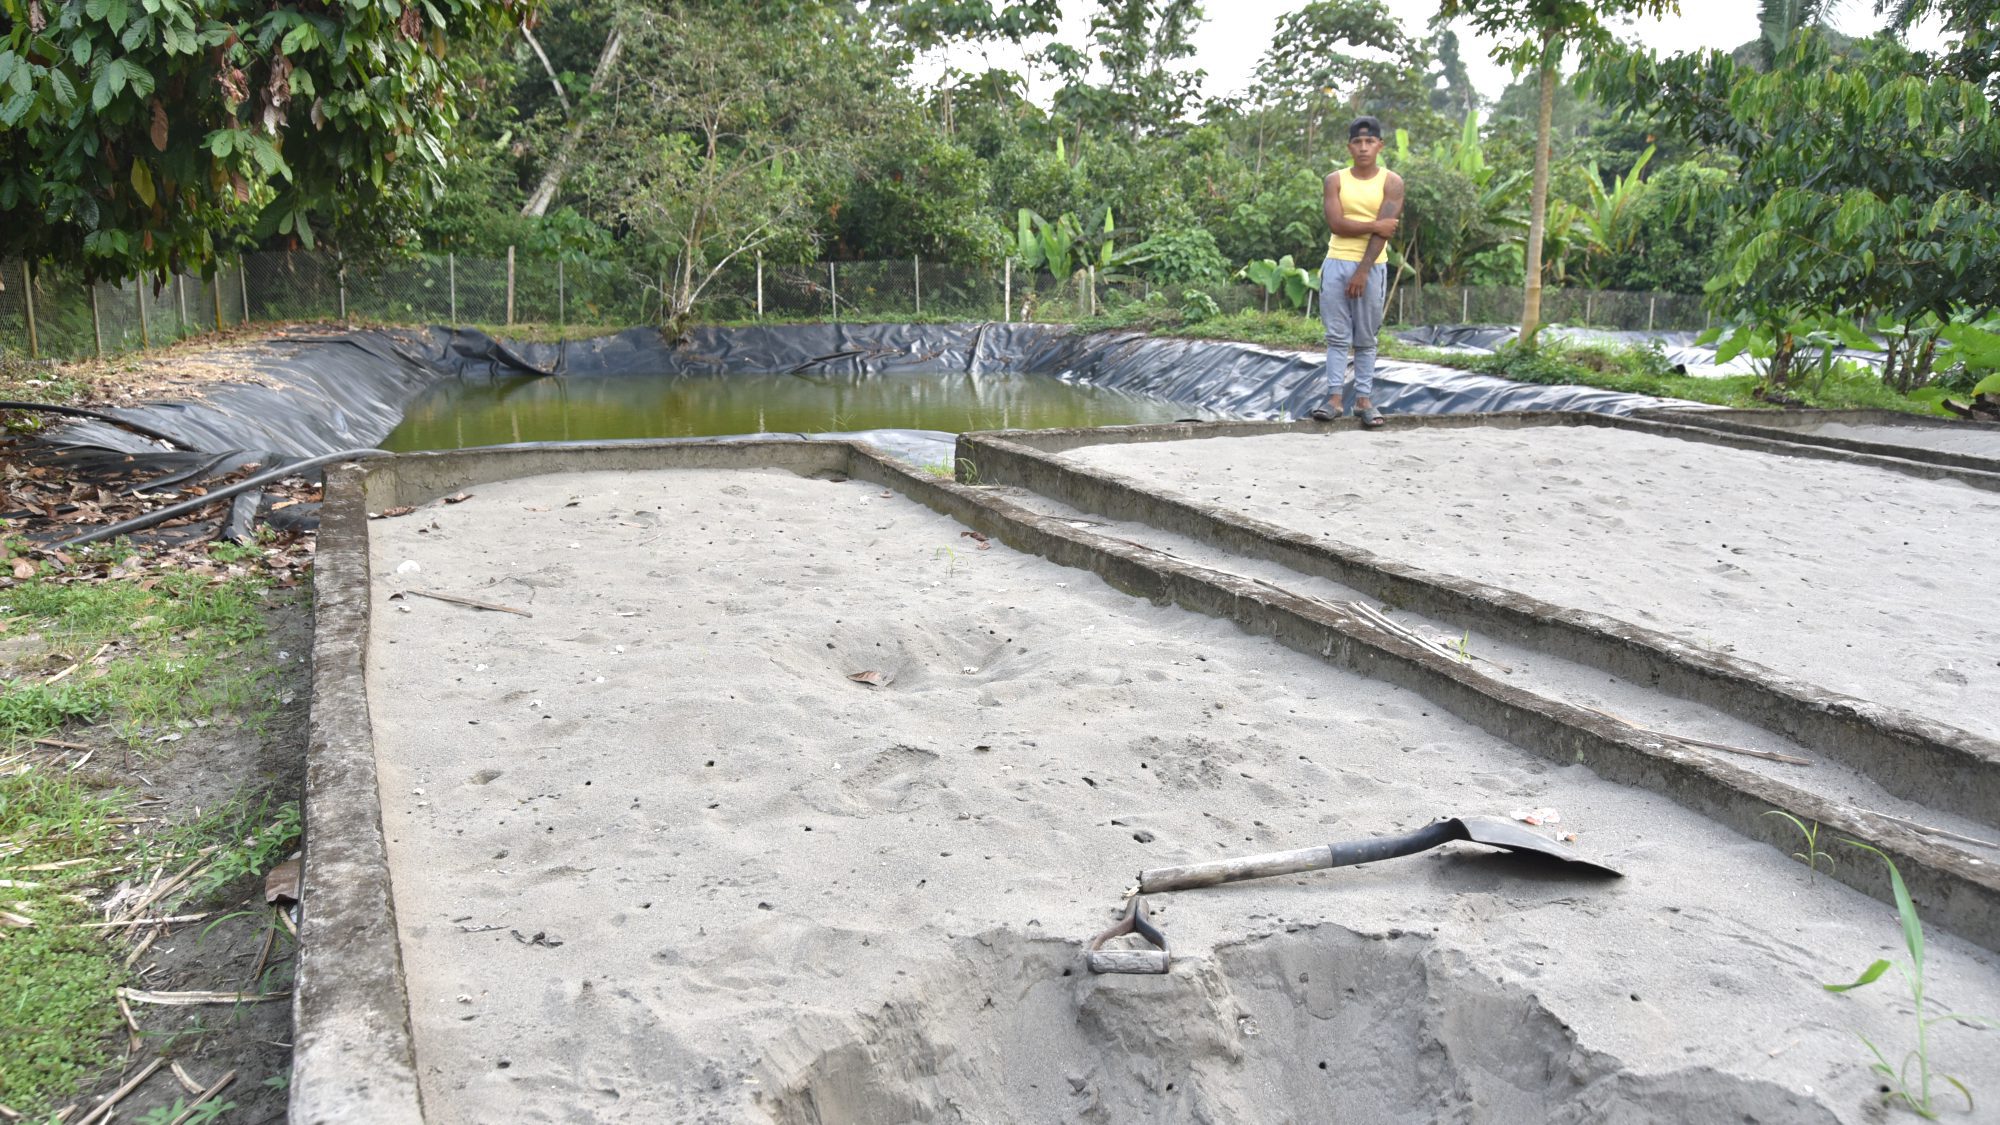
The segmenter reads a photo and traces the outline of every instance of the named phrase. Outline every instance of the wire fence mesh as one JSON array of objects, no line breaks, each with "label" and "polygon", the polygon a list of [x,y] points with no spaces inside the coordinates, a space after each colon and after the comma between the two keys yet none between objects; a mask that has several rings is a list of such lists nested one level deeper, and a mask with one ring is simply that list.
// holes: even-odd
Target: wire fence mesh
[{"label": "wire fence mesh", "polygon": [[[659,322],[674,278],[610,261],[416,254],[363,268],[325,252],[259,252],[220,265],[210,277],[188,274],[119,283],[86,284],[74,268],[0,261],[0,349],[45,357],[76,358],[160,346],[195,334],[250,321],[336,320],[402,324],[626,326]],[[1253,285],[1161,286],[1086,270],[1062,279],[1012,263],[973,266],[915,260],[781,264],[738,258],[706,282],[695,305],[696,316],[709,321],[844,319],[1076,320],[1140,303],[1179,309],[1197,289],[1226,314],[1251,309],[1286,311],[1286,302]],[[1710,322],[1698,296],[1549,288],[1543,294],[1543,319],[1550,323],[1655,331],[1702,329]],[[1517,323],[1523,297],[1520,289],[1400,285],[1389,301],[1388,319],[1397,324]]]}]

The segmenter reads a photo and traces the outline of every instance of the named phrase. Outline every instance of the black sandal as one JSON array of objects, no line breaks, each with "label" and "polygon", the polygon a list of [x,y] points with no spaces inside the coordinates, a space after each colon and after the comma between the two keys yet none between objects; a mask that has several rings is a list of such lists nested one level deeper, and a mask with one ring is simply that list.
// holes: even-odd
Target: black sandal
[{"label": "black sandal", "polygon": [[1358,417],[1362,429],[1373,430],[1383,428],[1385,422],[1379,410],[1372,406],[1359,410]]},{"label": "black sandal", "polygon": [[1322,405],[1312,409],[1309,414],[1311,420],[1324,423],[1334,421],[1336,417],[1326,406]]}]

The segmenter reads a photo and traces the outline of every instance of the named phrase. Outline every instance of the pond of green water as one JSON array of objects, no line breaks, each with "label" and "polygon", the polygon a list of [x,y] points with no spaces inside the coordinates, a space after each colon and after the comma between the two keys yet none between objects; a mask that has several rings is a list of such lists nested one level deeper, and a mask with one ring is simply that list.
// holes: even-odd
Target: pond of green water
[{"label": "pond of green water", "polygon": [[962,432],[987,429],[1077,427],[1157,422],[1222,416],[1182,404],[1023,374],[954,372],[862,375],[787,374],[686,377],[540,378],[487,384],[452,381],[440,385],[413,404],[381,448],[402,452],[524,442],[904,429]]}]

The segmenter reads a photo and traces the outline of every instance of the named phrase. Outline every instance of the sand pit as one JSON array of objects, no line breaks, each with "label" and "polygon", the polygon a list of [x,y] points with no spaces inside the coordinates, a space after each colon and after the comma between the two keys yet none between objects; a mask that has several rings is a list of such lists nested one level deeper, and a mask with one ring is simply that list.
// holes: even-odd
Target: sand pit
[{"label": "sand pit", "polygon": [[1352,431],[1084,447],[1063,456],[1152,490],[1226,505],[1247,515],[1359,547],[1400,563],[1502,586],[1561,606],[1592,610],[1758,663],[1839,692],[1918,713],[1988,736],[2000,736],[2000,719],[1985,702],[2000,692],[2000,590],[1980,581],[2000,534],[2000,496],[1953,481],[1927,481],[1872,468],[1783,457],[1611,428],[1550,426],[1517,429],[1423,428],[1363,435]]},{"label": "sand pit", "polygon": [[[1911,1022],[1885,983],[1842,997],[1818,988],[1892,952],[1900,936],[1891,910],[1665,800],[1546,762],[1457,720],[1410,692],[1356,677],[1215,620],[1134,600],[1082,572],[962,536],[963,527],[877,485],[762,471],[573,473],[476,486],[470,499],[370,524],[374,590],[367,679],[417,1058],[427,1121],[1369,1120],[1872,1120],[1877,1095],[1856,1030],[1901,1054]],[[1365,868],[1152,898],[1178,959],[1167,977],[1089,977],[1079,942],[1108,923],[1137,868],[1410,829],[1438,816],[1553,805],[1590,854],[1627,871],[1620,882],[1577,881],[1461,846]],[[1932,994],[1954,1010],[2000,1013],[2000,976],[1989,955],[1933,934]],[[1938,1027],[1933,1060],[1983,1094],[2000,1087],[1993,1032]],[[478,610],[396,591],[444,592],[528,610],[532,617]],[[847,678],[867,670],[892,677],[879,689]]]}]

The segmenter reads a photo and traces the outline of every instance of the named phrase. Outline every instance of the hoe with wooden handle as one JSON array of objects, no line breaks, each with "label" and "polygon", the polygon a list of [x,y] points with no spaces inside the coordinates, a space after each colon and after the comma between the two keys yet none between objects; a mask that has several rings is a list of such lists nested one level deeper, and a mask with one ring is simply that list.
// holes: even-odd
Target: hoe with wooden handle
[{"label": "hoe with wooden handle", "polygon": [[1299,850],[1142,871],[1138,889],[1143,893],[1165,892],[1389,859],[1425,851],[1448,842],[1463,840],[1497,847],[1513,853],[1545,857],[1592,875],[1621,877],[1620,871],[1579,858],[1560,844],[1516,822],[1492,816],[1445,818],[1409,834],[1318,846]]}]

